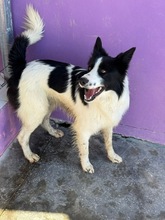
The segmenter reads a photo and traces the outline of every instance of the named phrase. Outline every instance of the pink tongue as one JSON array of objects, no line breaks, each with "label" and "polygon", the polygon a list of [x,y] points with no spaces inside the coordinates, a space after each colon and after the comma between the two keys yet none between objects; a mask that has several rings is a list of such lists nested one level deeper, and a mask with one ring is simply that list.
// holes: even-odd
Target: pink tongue
[{"label": "pink tongue", "polygon": [[90,99],[98,90],[98,88],[94,88],[96,89],[90,89],[86,90],[85,95],[86,95],[86,99]]}]

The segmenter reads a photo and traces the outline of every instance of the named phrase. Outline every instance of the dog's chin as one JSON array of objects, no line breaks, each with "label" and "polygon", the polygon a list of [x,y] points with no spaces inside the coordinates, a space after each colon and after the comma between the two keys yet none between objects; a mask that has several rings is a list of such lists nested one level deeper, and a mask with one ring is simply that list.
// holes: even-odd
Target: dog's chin
[{"label": "dog's chin", "polygon": [[84,88],[84,101],[88,103],[92,101],[102,93],[105,89],[103,86],[101,86],[96,88],[90,89]]}]

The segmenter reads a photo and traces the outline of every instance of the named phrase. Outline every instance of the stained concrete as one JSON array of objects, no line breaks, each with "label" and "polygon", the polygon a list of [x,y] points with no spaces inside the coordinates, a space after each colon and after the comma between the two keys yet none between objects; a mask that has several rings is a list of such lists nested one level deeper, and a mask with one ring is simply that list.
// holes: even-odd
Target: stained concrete
[{"label": "stained concrete", "polygon": [[113,140],[114,147],[116,151],[123,159],[123,163],[119,164],[113,164],[107,159],[102,136],[98,135],[91,138],[90,145],[90,159],[95,169],[95,174],[90,174],[84,173],[80,166],[77,150],[72,144],[71,134],[69,128],[61,127],[66,135],[60,139],[53,138],[45,131],[39,127],[32,136],[30,143],[33,150],[41,155],[41,160],[35,164],[28,163],[23,156],[21,149],[17,141],[12,145],[0,159],[0,220],[34,220],[38,219],[51,220],[146,220],[165,220],[165,146],[150,143],[132,138],[126,138],[119,135],[114,135]]}]

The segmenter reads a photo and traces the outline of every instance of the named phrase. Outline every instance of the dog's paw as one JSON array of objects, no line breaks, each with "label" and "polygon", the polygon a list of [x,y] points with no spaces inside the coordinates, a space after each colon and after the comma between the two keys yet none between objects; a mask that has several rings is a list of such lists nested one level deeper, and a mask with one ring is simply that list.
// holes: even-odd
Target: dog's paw
[{"label": "dog's paw", "polygon": [[36,154],[31,152],[30,154],[25,156],[29,161],[30,163],[34,163],[39,161],[40,157]]},{"label": "dog's paw", "polygon": [[60,129],[55,129],[54,131],[54,135],[56,138],[60,138],[60,137],[64,136],[64,135],[63,131],[59,130]]},{"label": "dog's paw", "polygon": [[117,154],[115,153],[112,155],[108,155],[108,158],[114,163],[121,163],[122,162],[122,158]]},{"label": "dog's paw", "polygon": [[82,167],[85,172],[90,173],[92,173],[90,174],[94,173],[94,169],[92,164],[89,162],[90,163],[83,164]]}]

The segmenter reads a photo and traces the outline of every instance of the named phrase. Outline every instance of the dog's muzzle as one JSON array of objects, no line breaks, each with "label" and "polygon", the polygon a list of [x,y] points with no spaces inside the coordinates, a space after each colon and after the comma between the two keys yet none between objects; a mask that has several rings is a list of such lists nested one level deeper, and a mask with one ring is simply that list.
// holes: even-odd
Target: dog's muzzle
[{"label": "dog's muzzle", "polygon": [[79,86],[84,89],[84,101],[87,102],[93,101],[97,96],[101,94],[104,90],[105,89],[104,86],[94,87],[94,85],[92,89],[92,85],[87,78],[83,77],[81,78],[80,78],[79,82]]}]

